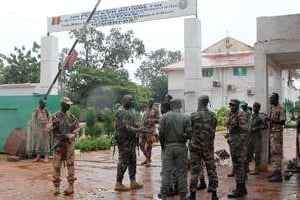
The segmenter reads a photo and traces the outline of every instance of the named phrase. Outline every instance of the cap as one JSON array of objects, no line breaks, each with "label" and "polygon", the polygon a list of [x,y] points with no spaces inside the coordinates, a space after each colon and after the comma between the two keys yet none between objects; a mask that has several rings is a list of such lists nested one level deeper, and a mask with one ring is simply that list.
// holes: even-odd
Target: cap
[{"label": "cap", "polygon": [[208,102],[209,98],[207,95],[201,95],[198,99],[198,101],[202,101],[207,100]]},{"label": "cap", "polygon": [[64,97],[59,101],[62,103],[69,104],[67,105],[72,105],[73,103],[68,97]]},{"label": "cap", "polygon": [[231,99],[229,103],[229,105],[239,105],[240,104],[239,100],[235,99]]}]

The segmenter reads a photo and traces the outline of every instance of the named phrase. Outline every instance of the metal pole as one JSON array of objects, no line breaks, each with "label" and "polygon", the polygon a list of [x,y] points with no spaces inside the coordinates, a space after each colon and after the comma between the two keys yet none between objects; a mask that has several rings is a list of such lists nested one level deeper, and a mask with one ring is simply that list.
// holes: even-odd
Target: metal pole
[{"label": "metal pole", "polygon": [[[60,67],[58,72],[55,77],[53,81],[48,89],[48,90],[44,97],[44,100],[47,100],[47,98],[51,91],[54,85],[62,71],[62,69],[64,69],[70,58],[71,53],[72,53],[76,46],[79,40],[78,37],[73,44],[71,48],[68,53],[68,54],[62,65],[62,67]],[[98,0],[92,11],[89,16],[85,24],[84,25],[83,29],[86,29],[87,26],[91,20],[97,9],[99,5],[102,0]]]}]

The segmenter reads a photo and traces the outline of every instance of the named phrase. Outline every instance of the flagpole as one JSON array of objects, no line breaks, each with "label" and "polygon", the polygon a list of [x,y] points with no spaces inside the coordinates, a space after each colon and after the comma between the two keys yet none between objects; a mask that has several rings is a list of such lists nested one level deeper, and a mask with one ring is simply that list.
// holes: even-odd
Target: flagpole
[{"label": "flagpole", "polygon": [[[59,66],[59,68],[58,72],[55,77],[50,86],[48,89],[48,90],[44,97],[44,100],[47,100],[47,98],[51,91],[58,78],[62,71],[66,66],[69,62],[70,57],[73,51],[74,51],[77,44],[79,40],[78,37],[73,44],[67,55],[67,56],[62,65],[63,66]],[[98,0],[92,11],[89,16],[83,27],[83,29],[84,31],[91,20],[97,9],[99,5],[102,0]]]}]

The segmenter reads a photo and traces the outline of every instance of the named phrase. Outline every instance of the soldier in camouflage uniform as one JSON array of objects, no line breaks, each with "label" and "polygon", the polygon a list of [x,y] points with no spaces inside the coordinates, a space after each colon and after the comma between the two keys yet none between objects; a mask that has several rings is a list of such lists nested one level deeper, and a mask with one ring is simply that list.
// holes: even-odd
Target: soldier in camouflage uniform
[{"label": "soldier in camouflage uniform", "polygon": [[253,153],[255,156],[255,169],[253,173],[250,174],[252,175],[258,175],[259,173],[259,169],[260,159],[262,144],[262,133],[261,131],[265,128],[264,125],[263,120],[261,117],[260,111],[261,105],[257,102],[256,101],[253,105],[253,113],[250,119],[249,130],[250,139],[248,147],[247,158],[249,162],[253,159]]},{"label": "soldier in camouflage uniform", "polygon": [[69,184],[69,186],[64,192],[65,195],[73,194],[74,190],[74,182],[76,179],[74,175],[74,162],[75,158],[74,153],[74,149],[75,137],[79,135],[80,128],[79,127],[79,123],[75,116],[69,111],[70,107],[73,103],[69,98],[65,97],[61,99],[61,110],[53,115],[52,120],[53,131],[54,139],[54,153],[53,164],[54,168],[53,181],[55,188],[54,194],[56,195],[59,194],[59,190],[61,179],[60,180],[61,170],[62,164],[67,165],[67,169],[68,173],[67,179]]},{"label": "soldier in camouflage uniform", "polygon": [[41,152],[41,147],[43,143],[45,146],[45,156],[44,160],[45,162],[49,162],[50,142],[50,132],[49,127],[50,123],[51,115],[47,109],[46,106],[46,102],[42,99],[40,99],[39,104],[39,108],[35,111],[34,116],[35,120],[34,121],[36,122],[37,126],[38,133],[37,138],[38,141],[36,149],[37,156],[34,162],[38,162],[40,160]]},{"label": "soldier in camouflage uniform", "polygon": [[228,138],[228,143],[230,146],[230,153],[232,157],[234,175],[236,183],[236,190],[228,194],[228,198],[234,198],[241,197],[247,194],[246,186],[245,184],[246,180],[245,165],[244,167],[245,161],[245,153],[244,148],[248,130],[248,125],[247,116],[239,110],[239,101],[235,99],[231,99],[229,104],[230,108],[230,112],[228,121],[227,126],[229,131]]},{"label": "soldier in camouflage uniform", "polygon": [[199,173],[201,166],[201,161],[204,161],[209,179],[209,186],[208,191],[212,193],[212,200],[217,200],[218,198],[216,193],[218,185],[218,179],[217,175],[215,162],[214,157],[214,148],[215,132],[217,124],[216,114],[208,110],[207,106],[209,101],[209,96],[204,95],[199,98],[198,103],[198,112],[192,113],[191,118],[192,127],[193,131],[191,137],[189,145],[190,155],[191,168],[190,195],[189,200],[196,200],[196,192],[198,180]]},{"label": "soldier in camouflage uniform", "polygon": [[273,182],[282,182],[282,170],[283,148],[283,130],[286,119],[286,115],[284,110],[279,103],[279,96],[277,93],[273,93],[270,98],[271,109],[270,114],[270,132],[269,130],[270,138],[270,151],[271,163],[274,168],[274,170],[272,174],[268,177],[268,181]]},{"label": "soldier in camouflage uniform", "polygon": [[170,186],[173,180],[169,178],[172,177],[175,171],[179,194],[180,194],[180,200],[185,200],[187,192],[187,184],[188,150],[186,146],[187,139],[191,132],[191,123],[189,117],[180,112],[181,107],[182,105],[180,100],[176,99],[171,101],[171,110],[162,116],[160,122],[159,137],[163,152],[162,155],[162,199],[166,200],[169,193]]},{"label": "soldier in camouflage uniform", "polygon": [[[136,182],[136,147],[137,143],[136,134],[139,132],[144,132],[139,128],[137,127],[133,114],[130,109],[133,105],[133,98],[129,95],[125,95],[122,100],[122,106],[119,107],[116,113],[116,134],[115,136],[119,152],[119,158],[117,169],[117,173],[115,189],[117,191],[127,191],[131,189],[133,190],[142,188],[142,185]],[[123,181],[124,173],[128,167],[130,182],[130,188],[126,187],[122,182]]]},{"label": "soldier in camouflage uniform", "polygon": [[155,125],[159,123],[159,113],[158,109],[154,107],[154,99],[152,98],[151,97],[148,101],[148,106],[144,115],[143,119],[144,129],[145,127],[148,131],[148,133],[142,134],[141,133],[140,140],[140,148],[146,158],[146,160],[140,164],[145,165],[147,166],[145,167],[150,167],[153,139],[156,127]]},{"label": "soldier in camouflage uniform", "polygon": [[[250,170],[249,169],[249,162],[251,161],[248,161],[247,156],[248,148],[250,140],[250,136],[249,133],[245,139],[244,152],[245,156],[246,154],[245,159],[245,167],[246,177],[247,179],[247,174]],[[247,118],[248,127],[249,127],[250,117],[251,119],[251,114],[248,108],[248,103],[245,102],[241,103],[241,105],[242,110],[241,113],[243,113]]]}]

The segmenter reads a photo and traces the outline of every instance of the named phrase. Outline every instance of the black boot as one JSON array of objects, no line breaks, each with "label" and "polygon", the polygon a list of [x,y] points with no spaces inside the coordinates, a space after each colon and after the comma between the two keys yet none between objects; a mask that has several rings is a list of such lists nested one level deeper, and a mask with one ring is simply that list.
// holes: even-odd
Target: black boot
[{"label": "black boot", "polygon": [[212,198],[210,199],[214,200],[218,200],[219,199],[217,195],[217,192],[215,191],[213,192],[212,193]]},{"label": "black boot", "polygon": [[187,199],[188,200],[196,200],[196,192],[191,192]]},{"label": "black boot", "polygon": [[206,179],[200,179],[200,183],[197,185],[196,189],[198,190],[202,190],[207,188],[207,186],[205,180]]},{"label": "black boot", "polygon": [[228,198],[235,198],[242,197],[247,194],[247,189],[246,191],[245,183],[241,184],[237,184],[236,188],[237,189],[232,192],[228,194]]},{"label": "black boot", "polygon": [[266,177],[269,179],[271,178],[276,174],[274,172],[270,174]]},{"label": "black boot", "polygon": [[274,174],[274,175],[267,180],[270,182],[282,182],[282,176],[281,172],[278,172]]}]

